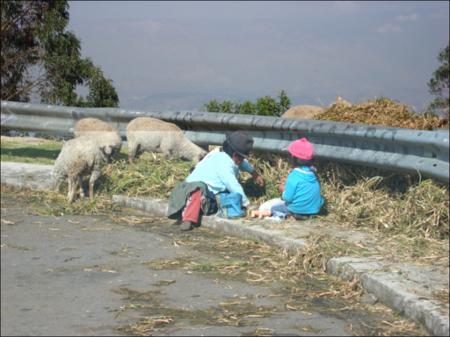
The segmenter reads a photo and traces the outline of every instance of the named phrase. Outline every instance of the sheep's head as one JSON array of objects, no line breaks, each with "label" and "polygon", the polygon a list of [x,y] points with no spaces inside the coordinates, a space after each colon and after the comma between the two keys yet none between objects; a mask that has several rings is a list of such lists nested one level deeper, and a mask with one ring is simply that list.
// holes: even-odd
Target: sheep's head
[{"label": "sheep's head", "polygon": [[201,148],[199,147],[197,147],[195,153],[193,154],[181,154],[181,159],[186,160],[191,160],[197,163],[203,159],[206,156],[207,152]]},{"label": "sheep's head", "polygon": [[200,162],[207,154],[207,152],[203,150],[198,154],[197,155],[195,159],[196,162]]},{"label": "sheep's head", "polygon": [[114,147],[109,145],[105,145],[107,146],[101,146],[100,149],[103,155],[105,160],[109,163],[111,162],[111,157],[113,156],[114,152]]}]

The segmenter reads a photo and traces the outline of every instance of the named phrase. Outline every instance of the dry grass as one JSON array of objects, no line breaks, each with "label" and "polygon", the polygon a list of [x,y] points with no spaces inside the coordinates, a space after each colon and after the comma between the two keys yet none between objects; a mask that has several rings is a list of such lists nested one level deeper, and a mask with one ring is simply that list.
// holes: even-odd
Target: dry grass
[{"label": "dry grass", "polygon": [[379,232],[399,234],[405,234],[411,237],[419,237],[443,239],[448,239],[449,203],[449,194],[447,189],[438,185],[431,180],[420,181],[411,185],[405,184],[402,188],[404,192],[393,189],[385,184],[383,175],[375,175],[370,177],[362,176],[352,185],[343,185],[336,181],[323,184],[324,195],[328,201],[329,214],[328,220],[343,224],[350,227],[364,227],[373,229]]},{"label": "dry grass", "polygon": [[349,107],[339,104],[334,104],[316,117],[316,119],[375,125],[380,125],[394,127],[419,129],[424,130],[432,130],[438,128],[448,128],[449,124],[448,117],[444,119],[431,114],[421,115],[416,114],[407,105],[399,103],[387,98],[380,98],[354,105]]},{"label": "dry grass", "polygon": [[92,201],[87,198],[77,200],[73,203],[69,205],[65,192],[43,191],[38,191],[26,189],[18,189],[5,185],[1,185],[2,192],[13,191],[16,197],[26,200],[34,214],[43,215],[51,215],[58,216],[75,214],[84,215],[102,214],[107,215],[120,209],[118,205],[112,203],[111,199],[104,195],[97,195]]},{"label": "dry grass", "polygon": [[110,195],[115,194],[122,194],[136,196],[148,196],[162,198],[167,198],[176,183],[183,180],[189,174],[189,170],[193,167],[193,163],[180,160],[168,160],[161,154],[144,153],[138,160],[130,165],[125,159],[121,159],[105,167],[103,171],[104,175],[98,180],[99,191]]},{"label": "dry grass", "polygon": [[[172,259],[153,260],[142,264],[154,270],[182,269],[188,272],[196,272],[201,273],[222,279],[239,280],[252,284],[264,284],[268,285],[278,282],[285,284],[287,289],[294,289],[293,293],[298,293],[306,290],[299,288],[299,284],[305,284],[305,278],[309,278],[313,275],[323,277],[325,273],[325,264],[331,256],[342,255],[348,255],[349,251],[356,252],[357,247],[352,247],[349,243],[326,237],[322,235],[316,235],[308,240],[309,244],[305,249],[292,253],[272,247],[266,243],[248,240],[240,240],[233,237],[226,237],[221,239],[211,240],[211,232],[206,229],[198,229],[209,233],[208,235],[196,236],[189,236],[177,241],[177,245],[188,246],[197,251],[207,253],[213,251],[223,256],[216,259],[194,259],[190,256],[182,256]],[[336,278],[331,277],[337,284],[327,284],[326,288],[320,284],[310,285],[313,287],[308,289],[308,296],[313,297],[331,296],[347,299],[357,299],[362,294],[362,290],[357,279],[347,282],[338,282]]]},{"label": "dry grass", "polygon": [[[325,162],[318,162],[317,167],[322,186],[322,192],[327,201],[327,214],[317,217],[322,221],[327,221],[350,228],[361,228],[391,235],[398,234],[429,239],[448,240],[449,232],[449,192],[447,188],[439,185],[430,179],[422,180],[411,175],[396,174],[382,170]],[[91,202],[87,200],[77,201],[71,205],[67,205],[64,194],[33,192],[36,201],[47,207],[52,214],[71,213],[94,214],[97,210],[103,212],[113,207],[107,199],[114,194],[124,194],[134,196],[148,196],[158,198],[168,198],[173,187],[187,176],[193,164],[188,162],[165,159],[162,155],[146,153],[136,163],[128,164],[124,158],[104,167],[104,175],[96,182],[96,199]],[[266,154],[256,154],[249,159],[262,174],[266,183],[265,188],[257,187],[246,173],[241,178],[245,190],[253,204],[258,205],[267,200],[280,196],[278,189],[278,182],[289,173],[290,168],[282,156]],[[57,205],[56,209],[49,204]]]},{"label": "dry grass", "polygon": [[170,325],[174,321],[173,317],[167,316],[153,316],[151,317],[144,317],[140,318],[138,322],[121,327],[118,330],[128,335],[151,336],[155,332],[159,331],[162,326]]},{"label": "dry grass", "polygon": [[438,291],[433,292],[433,294],[432,294],[435,299],[444,303],[448,303],[449,301],[449,289],[446,289],[444,288]]},{"label": "dry grass", "polygon": [[[413,175],[398,174],[377,169],[321,161],[317,162],[318,174],[321,181],[322,192],[327,201],[327,215],[318,217],[323,221],[327,221],[353,228],[365,228],[388,234],[404,234],[411,237],[419,237],[448,240],[449,234],[449,190],[430,179],[421,180]],[[254,157],[250,159],[264,176],[267,185],[265,190],[261,190],[250,181],[245,181],[244,186],[250,198],[254,203],[259,204],[271,198],[279,197],[278,182],[291,170],[282,156],[274,155],[263,155],[258,158]]]}]

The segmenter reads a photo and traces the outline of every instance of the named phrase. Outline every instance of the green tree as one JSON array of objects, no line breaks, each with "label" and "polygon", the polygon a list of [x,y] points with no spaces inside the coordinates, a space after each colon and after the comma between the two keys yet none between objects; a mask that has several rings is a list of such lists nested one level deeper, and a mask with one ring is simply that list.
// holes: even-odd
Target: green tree
[{"label": "green tree", "polygon": [[225,113],[235,113],[235,108],[234,110],[235,104],[233,102],[229,101],[224,101],[220,103],[220,110],[218,111]]},{"label": "green tree", "polygon": [[89,93],[86,99],[86,103],[88,106],[103,107],[112,107],[117,106],[117,102],[119,102],[119,99],[115,89],[112,84],[112,81],[104,77],[102,70],[98,67],[92,65],[90,69],[90,74],[88,82],[89,88]]},{"label": "green tree", "polygon": [[252,102],[247,100],[241,104],[239,110],[239,114],[246,114],[255,115],[256,113],[256,107]]},{"label": "green tree", "polygon": [[256,107],[257,113],[258,115],[275,116],[280,116],[278,103],[275,99],[269,96],[263,96],[265,97],[258,98],[256,102]]},{"label": "green tree", "polygon": [[[111,81],[105,78],[101,69],[93,64],[91,60],[81,58],[81,48],[79,39],[71,32],[65,31],[69,20],[69,3],[65,0],[40,0],[36,1],[1,1],[2,22],[1,29],[2,48],[1,57],[2,87],[1,98],[7,100],[28,101],[33,89],[39,95],[41,102],[55,104],[89,106],[117,106],[119,100]],[[87,98],[79,97],[76,91],[78,86],[88,86],[89,94]],[[31,70],[40,75],[32,77]],[[16,37],[18,33],[20,37],[18,41]]]},{"label": "green tree", "polygon": [[278,106],[278,114],[276,115],[280,116],[290,108],[291,102],[289,98],[284,90],[282,90],[279,95],[278,98],[279,99]]},{"label": "green tree", "polygon": [[204,104],[206,111],[211,112],[220,112],[220,103],[215,99],[214,99]]},{"label": "green tree", "polygon": [[220,102],[215,99],[203,104],[207,111],[212,112],[218,112],[238,114],[267,115],[265,116],[281,116],[285,111],[289,109],[291,103],[289,98],[284,90],[282,90],[279,95],[277,100],[269,96],[260,97],[255,104],[248,100],[244,101],[242,104],[230,101],[224,101]]},{"label": "green tree", "polygon": [[[434,109],[437,108],[449,108],[450,104],[449,90],[450,86],[450,82],[449,53],[449,45],[439,53],[438,59],[441,64],[438,69],[433,72],[433,76],[428,83],[429,90],[432,95],[436,96],[434,100],[430,104],[430,108]],[[447,112],[448,115],[448,109]]]},{"label": "green tree", "polygon": [[36,32],[42,17],[43,12],[48,4],[41,1],[30,2],[8,1],[1,1],[1,23],[0,27],[1,39],[1,98],[22,101],[28,101],[32,84],[27,75],[30,64],[35,64],[39,58],[39,43]]}]

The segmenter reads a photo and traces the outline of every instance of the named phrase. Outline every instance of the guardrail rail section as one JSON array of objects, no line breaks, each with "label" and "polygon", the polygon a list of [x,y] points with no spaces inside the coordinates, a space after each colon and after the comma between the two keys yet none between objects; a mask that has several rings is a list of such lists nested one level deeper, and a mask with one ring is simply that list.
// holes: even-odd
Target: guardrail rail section
[{"label": "guardrail rail section", "polygon": [[245,130],[255,139],[254,148],[258,150],[279,153],[283,153],[290,142],[301,137],[306,137],[314,144],[317,158],[327,160],[381,168],[402,172],[415,173],[430,177],[442,182],[449,183],[449,130],[430,131],[384,127],[368,125],[316,120],[296,120],[265,116],[183,111],[138,111],[115,108],[83,108],[5,101],[1,101],[1,130],[20,130],[71,138],[75,122],[81,118],[90,117],[98,118],[116,126],[124,139],[127,123],[136,117],[148,116],[174,123],[181,127],[189,139],[199,145],[220,145],[224,141],[226,132],[237,130]]}]

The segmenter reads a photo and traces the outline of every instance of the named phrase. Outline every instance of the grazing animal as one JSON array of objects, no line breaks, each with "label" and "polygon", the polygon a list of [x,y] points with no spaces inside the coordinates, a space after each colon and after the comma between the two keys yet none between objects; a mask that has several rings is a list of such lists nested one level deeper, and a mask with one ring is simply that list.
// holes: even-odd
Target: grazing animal
[{"label": "grazing animal", "polygon": [[298,105],[291,108],[284,113],[281,117],[287,119],[317,119],[315,118],[325,110],[321,107],[310,105]]},{"label": "grazing animal", "polygon": [[82,185],[82,178],[87,175],[90,175],[89,184],[89,196],[92,200],[94,196],[94,183],[101,174],[101,168],[106,162],[110,162],[114,149],[110,144],[102,144],[92,137],[86,136],[72,139],[66,142],[63,146],[55,162],[52,174],[54,183],[54,188],[57,190],[64,179],[68,178],[68,199],[69,203],[73,202],[75,198],[78,188],[81,197],[85,197]]},{"label": "grazing animal", "polygon": [[83,118],[77,121],[74,127],[74,131],[75,137],[78,137],[87,134],[89,135],[95,132],[108,132],[117,131],[117,129],[111,125],[99,119],[90,117],[88,118]]},{"label": "grazing animal", "polygon": [[184,160],[191,160],[198,163],[206,154],[206,151],[192,142],[184,135],[182,131],[177,125],[154,118],[150,117],[138,117],[129,122],[127,126],[126,132],[129,154],[129,161],[131,162],[137,157],[139,153],[147,151],[163,153],[168,158],[180,158]]}]

